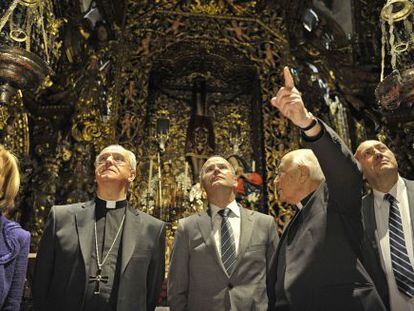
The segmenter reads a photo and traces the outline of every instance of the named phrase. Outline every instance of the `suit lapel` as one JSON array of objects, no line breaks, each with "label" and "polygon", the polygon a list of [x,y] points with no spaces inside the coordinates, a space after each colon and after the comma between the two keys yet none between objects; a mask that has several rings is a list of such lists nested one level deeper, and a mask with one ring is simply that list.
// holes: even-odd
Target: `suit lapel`
[{"label": "suit lapel", "polygon": [[[306,206],[302,207],[302,209],[298,209],[284,229],[278,243],[275,254],[275,259],[274,265],[276,265],[277,267],[280,251],[281,246],[282,248],[283,243],[286,243],[286,257],[287,255],[287,247],[294,237],[295,232],[299,225],[302,221],[302,212],[303,214],[305,208],[310,208],[311,204],[311,199],[307,202]],[[320,189],[322,188],[320,187],[315,193]]]},{"label": "suit lapel", "polygon": [[[299,209],[291,219],[283,231],[276,249],[276,259],[278,258],[279,252],[282,245],[282,243],[289,243],[288,242],[288,240],[290,229],[291,228],[293,224],[299,216],[300,211]],[[285,241],[286,239],[286,242]]]},{"label": "suit lapel", "polygon": [[377,225],[375,215],[374,197],[372,192],[363,199],[363,203],[362,214],[363,218],[364,230],[368,239],[368,246],[374,253],[375,257],[380,263],[381,259],[378,247],[379,245],[379,241],[377,231]]},{"label": "suit lapel", "polygon": [[121,268],[121,277],[125,269],[134,252],[137,243],[139,243],[141,237],[140,236],[142,232],[140,224],[141,222],[141,216],[139,215],[139,211],[133,208],[128,204],[126,211],[125,224],[123,229],[122,240],[122,245]]},{"label": "suit lapel", "polygon": [[92,248],[94,232],[94,221],[95,203],[93,199],[81,205],[79,209],[77,210],[75,215],[78,234],[79,243],[81,251],[85,266],[86,281],[88,280],[89,264]]},{"label": "suit lapel", "polygon": [[372,193],[367,195],[364,199],[363,203],[364,207],[363,209],[364,223],[366,226],[365,230],[369,230],[368,231],[372,237],[375,237],[375,233],[377,229],[375,217],[374,200],[373,194]]},{"label": "suit lapel", "polygon": [[302,208],[296,208],[298,209],[286,228],[287,240],[288,246],[296,236],[298,230],[300,230],[301,224],[308,219],[312,219],[313,215],[315,212],[315,208],[312,206],[319,206],[325,204],[323,201],[324,195],[325,190],[326,192],[327,186],[326,182],[322,182],[316,190],[312,193],[308,199],[302,199],[302,203],[305,200],[304,204]]},{"label": "suit lapel", "polygon": [[236,260],[234,269],[233,270],[233,274],[237,269],[237,267],[242,259],[247,248],[249,244],[251,237],[253,226],[254,221],[253,212],[244,208],[239,205],[240,211],[241,222],[240,233],[239,249]]},{"label": "suit lapel", "polygon": [[197,221],[201,233],[206,245],[213,257],[221,268],[224,274],[228,277],[227,272],[226,272],[221,260],[219,253],[218,253],[216,244],[214,240],[212,226],[212,221],[210,216],[208,212],[203,212],[199,214]]},{"label": "suit lapel", "polygon": [[[403,179],[406,185],[407,190],[408,204],[410,212],[411,223],[413,228],[414,228],[414,182],[409,180]],[[414,231],[413,234],[414,236]]]},{"label": "suit lapel", "polygon": [[277,277],[277,267],[279,263],[279,258],[280,250],[283,244],[283,243],[287,243],[287,237],[289,230],[290,226],[291,226],[293,221],[297,214],[297,212],[292,218],[284,229],[277,245],[275,253],[272,259],[272,264],[275,268],[276,267],[274,271],[275,275],[272,276],[276,281]]}]

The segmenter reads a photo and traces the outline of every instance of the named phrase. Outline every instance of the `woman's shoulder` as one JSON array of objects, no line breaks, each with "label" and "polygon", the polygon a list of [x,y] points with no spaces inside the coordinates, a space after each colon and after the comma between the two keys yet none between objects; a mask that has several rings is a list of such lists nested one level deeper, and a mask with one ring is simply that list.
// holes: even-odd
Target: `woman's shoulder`
[{"label": "woman's shoulder", "polygon": [[24,240],[30,239],[30,232],[22,228],[20,224],[14,221],[8,219],[3,216],[2,215],[1,220],[3,224],[3,235],[4,235],[9,238],[13,238],[17,239],[21,241],[26,241]]},{"label": "woman's shoulder", "polygon": [[0,264],[5,264],[11,261],[22,251],[28,251],[30,242],[30,233],[22,228],[19,223],[9,220],[3,216],[1,216],[2,226],[2,236],[4,243],[0,249]]}]

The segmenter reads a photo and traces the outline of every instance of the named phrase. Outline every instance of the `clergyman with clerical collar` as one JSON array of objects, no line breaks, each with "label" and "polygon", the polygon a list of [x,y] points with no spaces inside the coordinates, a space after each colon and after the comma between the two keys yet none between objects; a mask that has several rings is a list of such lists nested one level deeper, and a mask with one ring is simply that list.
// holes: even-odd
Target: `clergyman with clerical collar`
[{"label": "clergyman with clerical collar", "polygon": [[38,252],[33,285],[33,293],[36,310],[43,311],[55,310],[66,311],[80,310],[91,311],[105,311],[154,310],[161,288],[164,276],[165,254],[165,223],[132,207],[128,202],[127,197],[129,185],[135,178],[136,159],[133,153],[119,145],[112,145],[103,149],[95,160],[95,175],[97,186],[96,197],[91,201],[67,205],[53,206],[46,224]]}]

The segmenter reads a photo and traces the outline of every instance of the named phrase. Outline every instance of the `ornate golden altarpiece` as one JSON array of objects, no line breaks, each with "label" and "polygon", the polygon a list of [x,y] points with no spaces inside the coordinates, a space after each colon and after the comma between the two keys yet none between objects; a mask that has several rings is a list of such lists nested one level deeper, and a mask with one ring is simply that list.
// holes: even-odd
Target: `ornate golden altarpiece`
[{"label": "ornate golden altarpiece", "polygon": [[[333,127],[352,149],[364,138],[379,137],[395,149],[403,176],[414,176],[414,123],[410,87],[406,97],[410,99],[399,107],[380,107],[373,95],[381,72],[399,69],[411,73],[412,54],[407,37],[412,41],[412,10],[405,14],[403,22],[383,17],[380,28],[378,21],[384,1],[340,0],[325,1],[313,0],[94,0],[5,0],[0,5],[0,142],[17,154],[21,161],[22,187],[15,209],[8,214],[32,232],[32,252],[36,250],[51,205],[84,201],[94,196],[94,160],[101,148],[117,142],[137,154],[137,177],[130,190],[130,201],[139,208],[170,223],[167,243],[172,243],[176,220],[203,208],[200,192],[191,182],[192,173],[186,155],[186,147],[194,114],[194,84],[201,79],[204,83],[205,113],[211,122],[215,138],[214,153],[226,156],[237,154],[263,175],[263,204],[255,207],[260,211],[273,215],[281,231],[292,215],[292,208],[279,203],[272,187],[279,159],[287,152],[300,146],[299,133],[268,104],[281,84],[281,71],[284,65],[291,66],[297,84],[309,109]],[[336,18],[334,6],[354,25],[352,31],[347,31]],[[157,130],[160,120],[169,121],[168,140]],[[91,25],[89,19],[97,9],[103,19]],[[15,83],[16,95],[7,98],[13,93],[5,76]],[[411,75],[405,75],[405,85],[412,86]],[[396,10],[382,12],[397,16],[401,13]],[[34,88],[47,73],[47,78],[40,87]],[[165,145],[165,152],[159,153],[161,139]],[[402,30],[409,36],[394,36]],[[384,7],[391,7],[394,1],[388,0]],[[12,76],[8,71],[12,66],[16,70]],[[206,144],[206,139],[199,141],[201,147]],[[404,46],[405,50],[397,51],[396,47]],[[392,69],[386,66],[389,57]]]},{"label": "ornate golden altarpiece", "polygon": [[[299,133],[268,104],[281,84],[281,69],[285,64],[295,68],[297,82],[310,109],[333,126],[350,146],[356,143],[352,138],[364,139],[366,131],[363,124],[349,119],[350,114],[343,96],[326,96],[324,89],[346,91],[342,75],[336,77],[332,68],[338,64],[351,65],[351,59],[345,54],[352,50],[350,45],[339,40],[332,51],[319,52],[317,43],[298,38],[302,24],[295,19],[295,12],[306,8],[306,1],[297,1],[288,10],[285,2],[265,4],[268,1],[233,1],[216,0],[204,1],[121,1],[117,12],[110,1],[96,1],[112,26],[95,31],[86,25],[78,1],[61,3],[59,17],[48,11],[49,23],[45,29],[52,34],[47,44],[43,44],[40,37],[32,42],[53,67],[55,74],[35,92],[29,91],[18,92],[9,105],[0,106],[0,123],[1,141],[20,156],[22,168],[23,184],[15,216],[32,232],[32,245],[35,250],[43,229],[43,223],[52,205],[81,201],[94,197],[94,159],[98,152],[108,144],[119,143],[135,152],[138,160],[137,177],[130,190],[130,201],[149,213],[173,223],[180,217],[193,213],[200,207],[186,180],[191,174],[185,159],[186,140],[188,135],[188,125],[193,112],[191,104],[194,81],[201,78],[205,82],[206,110],[211,119],[215,135],[215,153],[227,156],[236,153],[249,163],[254,163],[264,180],[264,205],[259,210],[273,214],[281,230],[291,216],[291,209],[277,202],[272,184],[278,162],[284,154],[300,145]],[[164,152],[158,161],[158,149],[157,122],[161,119],[168,119],[170,126]],[[157,190],[157,170],[162,167],[162,198],[154,194]],[[332,32],[340,38],[344,36],[335,25]],[[43,46],[49,46],[49,54],[41,52]],[[54,1],[45,1],[48,7],[53,6]],[[330,25],[327,21],[324,29]]]}]

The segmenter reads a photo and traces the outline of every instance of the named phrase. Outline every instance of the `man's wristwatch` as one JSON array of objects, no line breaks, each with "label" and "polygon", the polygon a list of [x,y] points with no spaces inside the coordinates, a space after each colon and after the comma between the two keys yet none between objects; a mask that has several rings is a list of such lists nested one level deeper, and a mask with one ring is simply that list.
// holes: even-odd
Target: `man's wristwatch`
[{"label": "man's wristwatch", "polygon": [[311,116],[313,117],[312,121],[308,126],[304,127],[299,127],[303,132],[304,130],[304,132],[309,130],[311,129],[318,124],[318,120],[315,117]]}]

